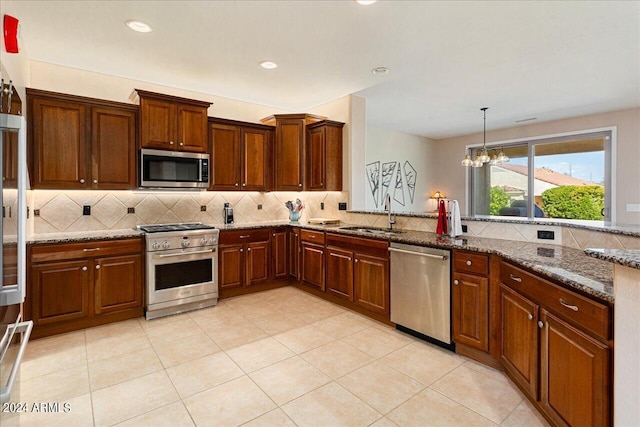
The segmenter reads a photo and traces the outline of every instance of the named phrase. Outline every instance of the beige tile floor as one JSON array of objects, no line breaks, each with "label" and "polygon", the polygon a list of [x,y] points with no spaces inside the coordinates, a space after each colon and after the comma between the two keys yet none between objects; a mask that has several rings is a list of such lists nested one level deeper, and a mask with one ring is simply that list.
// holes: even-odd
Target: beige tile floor
[{"label": "beige tile floor", "polygon": [[30,342],[21,370],[20,389],[22,402],[68,402],[71,411],[55,413],[2,414],[2,426],[187,426],[424,426],[431,425],[454,426],[538,426],[546,424],[504,374],[399,332],[394,329],[294,288],[288,287],[221,301],[216,307],[150,321],[136,319]]}]

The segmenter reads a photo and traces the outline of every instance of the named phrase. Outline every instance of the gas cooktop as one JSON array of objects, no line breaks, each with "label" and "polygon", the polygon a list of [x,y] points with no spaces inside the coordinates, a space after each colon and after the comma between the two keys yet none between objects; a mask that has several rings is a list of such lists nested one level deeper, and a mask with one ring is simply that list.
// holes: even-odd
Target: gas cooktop
[{"label": "gas cooktop", "polygon": [[136,228],[143,231],[147,233],[170,232],[174,231],[178,232],[181,231],[200,230],[204,230],[215,229],[214,226],[207,225],[200,223],[179,223],[175,224],[163,224],[141,225]]}]

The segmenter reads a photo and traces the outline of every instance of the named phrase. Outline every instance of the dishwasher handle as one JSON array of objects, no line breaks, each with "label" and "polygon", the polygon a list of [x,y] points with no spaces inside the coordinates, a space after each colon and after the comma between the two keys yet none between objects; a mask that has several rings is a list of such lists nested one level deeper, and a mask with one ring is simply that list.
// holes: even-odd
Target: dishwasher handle
[{"label": "dishwasher handle", "polygon": [[448,255],[439,255],[423,253],[419,252],[411,251],[400,249],[389,247],[388,250],[390,252],[394,252],[412,255],[421,256],[423,257],[432,258],[444,261],[448,259]]}]

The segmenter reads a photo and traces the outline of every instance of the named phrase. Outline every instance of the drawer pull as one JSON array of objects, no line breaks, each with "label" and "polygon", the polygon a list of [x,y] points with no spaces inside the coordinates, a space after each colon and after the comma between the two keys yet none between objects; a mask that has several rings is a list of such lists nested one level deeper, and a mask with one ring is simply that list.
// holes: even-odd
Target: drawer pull
[{"label": "drawer pull", "polygon": [[95,266],[95,269],[98,270],[101,268],[99,264]]},{"label": "drawer pull", "polygon": [[515,276],[512,274],[509,275],[509,276],[511,280],[515,281],[516,282],[520,282],[518,283],[522,282],[522,279],[519,277]]},{"label": "drawer pull", "polygon": [[457,279],[453,281],[454,285],[459,285],[459,279],[458,281]]},{"label": "drawer pull", "polygon": [[577,306],[573,305],[571,305],[567,303],[561,298],[562,299],[559,299],[560,304],[567,308],[577,312],[579,310]]},{"label": "drawer pull", "polygon": [[87,252],[98,251],[101,249],[99,248],[86,248],[82,250],[84,251],[82,252]]},{"label": "drawer pull", "polygon": [[87,266],[83,266],[82,269],[82,271],[87,271],[88,270]]},{"label": "drawer pull", "polygon": [[251,236],[249,235],[242,235],[238,237],[242,239],[248,238]]},{"label": "drawer pull", "polygon": [[533,314],[529,313],[528,315],[528,319],[531,320],[533,319]]},{"label": "drawer pull", "polygon": [[538,326],[541,330],[544,326],[544,323],[542,321],[538,321]]},{"label": "drawer pull", "polygon": [[315,239],[317,237],[314,235],[309,235],[309,238]]},{"label": "drawer pull", "polygon": [[472,261],[471,260],[467,260],[466,263],[467,266],[471,266],[472,265]]}]

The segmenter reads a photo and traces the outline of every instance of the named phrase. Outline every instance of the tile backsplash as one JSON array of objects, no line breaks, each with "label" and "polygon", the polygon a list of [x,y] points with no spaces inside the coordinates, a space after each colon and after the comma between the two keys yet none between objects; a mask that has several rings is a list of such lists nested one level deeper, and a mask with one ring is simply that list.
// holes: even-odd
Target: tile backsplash
[{"label": "tile backsplash", "polygon": [[[338,203],[348,202],[348,192],[179,192],[173,193],[117,191],[66,191],[34,190],[27,194],[28,204],[40,213],[33,216],[33,230],[34,234],[85,231],[127,229],[143,224],[198,221],[209,224],[223,224],[223,203],[228,202],[234,209],[234,220],[238,224],[280,220],[288,221],[288,211],[284,204],[287,200],[301,199],[305,205],[300,221],[315,217],[339,218],[344,223],[382,227],[387,226],[387,215],[355,213],[338,210]],[[590,247],[616,249],[640,249],[640,238],[569,227],[475,221],[467,221],[468,232],[464,235],[529,242],[563,245],[579,249]],[[436,232],[436,218],[397,216],[395,227],[430,232]],[[538,240],[537,230],[554,231],[555,240]],[[91,206],[91,215],[82,215],[85,204]],[[324,202],[324,210],[320,209]]]}]

